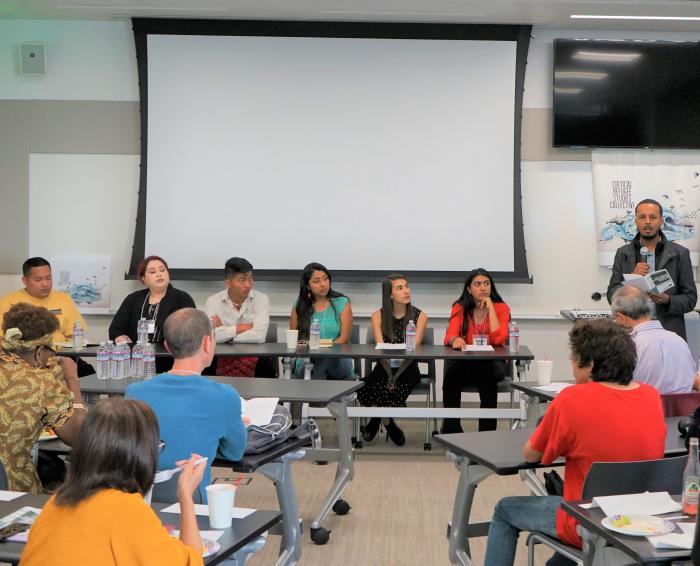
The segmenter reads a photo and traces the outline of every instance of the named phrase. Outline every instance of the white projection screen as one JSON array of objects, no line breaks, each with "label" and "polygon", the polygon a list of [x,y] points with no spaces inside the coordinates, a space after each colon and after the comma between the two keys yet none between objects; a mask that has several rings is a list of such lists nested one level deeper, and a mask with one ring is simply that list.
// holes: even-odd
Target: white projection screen
[{"label": "white projection screen", "polygon": [[[222,21],[205,33],[176,21],[159,34],[158,20],[134,20],[142,88],[142,175],[133,262],[151,253],[165,257],[175,274],[219,277],[225,260],[234,254],[251,260],[258,276],[296,277],[306,263],[317,260],[336,273],[362,278],[398,271],[442,280],[478,266],[509,279],[527,279],[519,195],[519,122],[522,86],[517,84],[520,33],[511,33],[512,39],[441,38],[432,24],[427,37],[378,37],[299,33],[299,23],[289,23],[292,35],[275,26],[273,36],[244,26],[245,33],[222,33]],[[378,32],[391,25],[363,24]],[[324,29],[322,24],[307,23],[310,30]],[[139,36],[139,22],[151,30]],[[447,26],[453,29],[485,26]]]}]

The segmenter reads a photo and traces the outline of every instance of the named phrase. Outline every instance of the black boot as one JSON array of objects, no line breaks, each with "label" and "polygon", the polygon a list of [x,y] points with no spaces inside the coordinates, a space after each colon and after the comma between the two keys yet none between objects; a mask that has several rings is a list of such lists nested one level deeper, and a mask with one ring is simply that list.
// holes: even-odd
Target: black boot
[{"label": "black boot", "polygon": [[367,442],[371,442],[376,436],[381,424],[381,419],[377,417],[370,419],[363,429],[362,434],[362,438]]},{"label": "black boot", "polygon": [[393,443],[399,446],[403,446],[406,441],[405,436],[402,430],[398,427],[393,419],[389,419],[389,423],[385,425],[387,433],[387,440],[391,439]]}]

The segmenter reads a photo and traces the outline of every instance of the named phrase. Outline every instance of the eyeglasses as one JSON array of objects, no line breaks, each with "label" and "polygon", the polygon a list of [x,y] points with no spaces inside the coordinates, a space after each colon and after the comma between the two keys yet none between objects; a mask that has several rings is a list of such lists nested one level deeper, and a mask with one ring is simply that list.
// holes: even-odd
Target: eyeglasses
[{"label": "eyeglasses", "polygon": [[158,444],[157,445],[159,454],[160,453],[162,453],[166,445],[166,443],[163,439],[159,440]]}]

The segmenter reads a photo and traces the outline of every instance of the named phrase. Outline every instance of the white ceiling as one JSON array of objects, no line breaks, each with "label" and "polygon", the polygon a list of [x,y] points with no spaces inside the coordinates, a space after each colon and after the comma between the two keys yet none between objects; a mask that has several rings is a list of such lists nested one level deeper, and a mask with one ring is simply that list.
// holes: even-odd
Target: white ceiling
[{"label": "white ceiling", "polygon": [[437,0],[144,0],[5,0],[0,5],[0,18],[41,19],[93,19],[102,20],[133,17],[172,17],[226,19],[266,19],[433,22],[472,23],[514,23],[556,28],[685,31],[700,31],[700,21],[690,22],[677,21],[571,20],[571,14],[638,15],[655,16],[700,16],[700,0]]}]

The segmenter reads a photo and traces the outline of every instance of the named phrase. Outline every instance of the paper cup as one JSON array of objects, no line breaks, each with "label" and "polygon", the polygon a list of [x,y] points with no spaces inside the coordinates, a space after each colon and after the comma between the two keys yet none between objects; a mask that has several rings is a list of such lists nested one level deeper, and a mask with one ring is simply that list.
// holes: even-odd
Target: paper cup
[{"label": "paper cup", "polygon": [[206,487],[208,502],[210,527],[213,529],[223,529],[231,527],[233,510],[234,506],[236,486],[229,484],[212,484]]},{"label": "paper cup", "polygon": [[546,385],[551,382],[553,366],[553,360],[536,360],[536,371],[537,381],[539,385]]},{"label": "paper cup", "polygon": [[296,349],[298,340],[298,330],[287,330],[286,337],[286,345],[288,349]]}]

